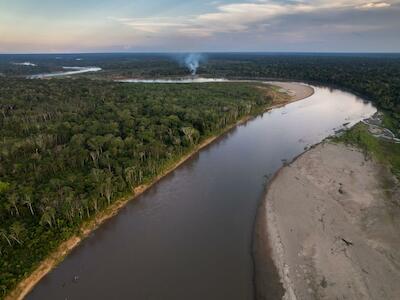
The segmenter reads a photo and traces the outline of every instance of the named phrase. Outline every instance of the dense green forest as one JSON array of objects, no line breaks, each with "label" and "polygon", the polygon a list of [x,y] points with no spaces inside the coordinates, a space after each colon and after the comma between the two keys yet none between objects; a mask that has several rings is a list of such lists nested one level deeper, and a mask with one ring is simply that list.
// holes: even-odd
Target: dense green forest
[{"label": "dense green forest", "polygon": [[[187,69],[183,63],[184,54],[120,54],[58,54],[50,55],[46,54],[18,55],[0,55],[0,76],[15,77],[22,77],[34,74],[63,71],[63,66],[69,67],[80,66],[84,67],[95,66],[101,67],[103,70],[99,76],[94,76],[97,78],[109,78],[117,76],[126,77],[147,77],[152,78],[155,76],[185,76],[189,74]],[[35,65],[20,65],[25,62],[33,63]]]},{"label": "dense green forest", "polygon": [[[342,54],[328,53],[324,54],[312,53],[204,53],[197,75],[209,77],[244,78],[255,79],[260,78],[294,80],[305,81],[316,84],[332,85],[349,90],[375,102],[379,107],[387,112],[390,120],[386,123],[399,135],[400,125],[400,54],[364,54],[356,53]],[[108,79],[125,77],[143,78],[187,76],[190,74],[183,64],[184,54],[140,54],[118,53],[116,54],[74,54],[52,55],[0,55],[0,74],[7,76],[21,76],[29,74],[60,70],[60,66],[99,66],[104,70],[97,73],[81,75],[81,77],[88,77],[96,79]],[[27,61],[34,62],[38,66],[32,67],[16,65],[12,63]]]},{"label": "dense green forest", "polygon": [[127,84],[90,80],[46,80],[0,79],[0,222],[0,295],[4,296],[21,278],[25,276],[63,240],[76,233],[80,224],[117,199],[132,192],[133,188],[149,181],[159,174],[207,137],[217,134],[246,115],[253,115],[265,109],[271,102],[272,96],[251,84],[234,84],[224,83],[181,85],[161,85]]},{"label": "dense green forest", "polygon": [[[219,54],[204,54],[205,58],[198,71],[198,76],[252,79],[278,79],[303,81],[315,84],[329,85],[348,90],[374,102],[380,108],[387,112],[387,116],[391,121],[386,123],[395,134],[400,135],[400,54],[394,54],[266,54]],[[179,57],[170,56],[144,56],[140,59],[129,59],[129,55],[123,57],[123,63],[107,59],[107,63],[102,63],[99,58],[98,64],[104,68],[104,72],[88,75],[94,78],[103,76],[108,78],[125,77],[171,77],[184,75],[188,73],[180,62]]]}]

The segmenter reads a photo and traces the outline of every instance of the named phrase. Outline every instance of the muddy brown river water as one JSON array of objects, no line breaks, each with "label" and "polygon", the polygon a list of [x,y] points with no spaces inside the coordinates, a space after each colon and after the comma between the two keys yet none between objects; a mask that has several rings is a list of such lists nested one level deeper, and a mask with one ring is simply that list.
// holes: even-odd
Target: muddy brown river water
[{"label": "muddy brown river water", "polygon": [[[252,255],[252,242],[254,222],[258,204],[262,198],[266,181],[282,164],[284,160],[289,160],[303,152],[305,147],[315,144],[350,122],[349,126],[373,114],[376,110],[371,104],[351,94],[335,89],[315,87],[315,94],[309,98],[266,113],[234,129],[203,150],[121,210],[117,216],[108,221],[86,239],[56,268],[51,272],[32,290],[26,299],[152,299],[173,300],[254,299],[254,267]],[[270,294],[273,300],[276,291],[271,289]]]}]

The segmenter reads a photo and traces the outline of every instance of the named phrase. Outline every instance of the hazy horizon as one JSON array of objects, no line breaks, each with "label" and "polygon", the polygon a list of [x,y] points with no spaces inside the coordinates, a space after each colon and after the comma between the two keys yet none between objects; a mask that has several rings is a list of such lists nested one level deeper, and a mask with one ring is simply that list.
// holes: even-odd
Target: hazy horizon
[{"label": "hazy horizon", "polygon": [[152,54],[156,55],[179,54],[188,54],[192,53],[207,54],[255,54],[270,55],[281,54],[288,55],[292,54],[294,55],[298,54],[302,55],[307,54],[319,54],[323,55],[327,54],[344,55],[360,54],[364,55],[373,54],[393,54],[395,55],[400,54],[400,50],[395,52],[383,51],[367,51],[363,52],[355,51],[319,51],[315,52],[309,51],[197,51],[160,51],[159,52],[153,51],[130,51],[98,52],[92,51],[94,52],[0,52],[0,55],[66,55],[89,55],[112,54]]},{"label": "hazy horizon", "polygon": [[400,40],[398,36],[400,31],[400,0],[371,1],[359,0],[226,0],[213,1],[195,0],[155,0],[151,1],[139,0],[135,1],[123,0],[98,0],[78,1],[44,0],[37,4],[30,0],[3,0],[0,4],[0,53],[5,54],[98,53],[126,53],[227,52],[348,53],[400,53]]}]

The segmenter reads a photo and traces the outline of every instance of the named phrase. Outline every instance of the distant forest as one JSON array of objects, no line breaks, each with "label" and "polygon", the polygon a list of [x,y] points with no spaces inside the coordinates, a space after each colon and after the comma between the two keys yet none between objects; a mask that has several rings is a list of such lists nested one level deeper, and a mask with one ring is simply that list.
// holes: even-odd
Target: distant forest
[{"label": "distant forest", "polygon": [[348,90],[374,102],[378,107],[386,111],[389,117],[386,125],[399,135],[400,131],[400,55],[347,55],[327,55],[289,55],[269,56],[255,55],[248,57],[241,55],[233,55],[229,58],[218,56],[203,67],[200,71],[211,76],[221,76],[229,78],[243,77],[248,78],[262,78],[295,80],[318,84],[329,85]]},{"label": "distant forest", "polygon": [[[206,53],[198,71],[198,76],[254,79],[261,78],[305,81],[316,84],[331,85],[346,89],[375,102],[378,107],[388,112],[389,120],[387,125],[398,134],[400,126],[400,54],[340,54],[328,53],[324,54],[310,53],[276,54],[256,53],[232,53],[228,54],[220,53]],[[97,73],[82,75],[82,77],[97,78],[121,78],[132,77],[136,78],[173,77],[188,76],[189,72],[183,64],[184,54],[78,54],[60,55],[0,55],[0,74],[7,76],[16,76],[60,70],[60,66],[100,66],[104,71]],[[37,63],[37,67],[16,65],[9,62],[24,62],[26,61]]]}]

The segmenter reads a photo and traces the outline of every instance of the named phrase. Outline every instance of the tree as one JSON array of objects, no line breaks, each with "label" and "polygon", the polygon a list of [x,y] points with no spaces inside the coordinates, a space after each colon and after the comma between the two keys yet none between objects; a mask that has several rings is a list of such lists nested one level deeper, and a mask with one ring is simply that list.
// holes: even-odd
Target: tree
[{"label": "tree", "polygon": [[5,228],[0,228],[0,238],[1,236],[3,240],[8,241],[6,242],[10,245],[8,246],[12,246],[10,239],[9,239],[7,230],[3,229]]},{"label": "tree", "polygon": [[112,181],[112,175],[110,174],[106,179],[102,186],[103,194],[107,200],[108,204],[110,204],[113,190]]},{"label": "tree", "polygon": [[34,210],[32,204],[33,204],[32,195],[30,191],[25,190],[23,204],[27,205],[33,217],[35,215]]},{"label": "tree", "polygon": [[[10,188],[10,184],[9,183],[0,181],[0,194],[4,193]],[[5,154],[1,154],[0,156],[3,155]],[[4,150],[2,149],[2,151],[6,151]]]},{"label": "tree", "polygon": [[10,230],[10,238],[17,242],[18,244],[22,244],[21,239],[23,234],[25,230],[25,227],[19,222],[15,222],[11,225]]},{"label": "tree", "polygon": [[129,168],[125,168],[124,175],[125,173],[125,180],[130,188],[133,189],[134,186],[136,181],[136,175],[135,168],[133,167],[127,167]]},{"label": "tree", "polygon": [[191,145],[197,142],[198,135],[198,131],[195,129],[191,127],[184,127],[181,129],[187,139]]},{"label": "tree", "polygon": [[55,210],[51,207],[46,207],[46,208],[42,214],[40,222],[41,225],[47,224],[52,228],[55,221]]},{"label": "tree", "polygon": [[18,207],[18,199],[19,199],[17,194],[14,192],[9,195],[8,200],[9,204],[13,207],[15,211],[17,216],[19,216],[20,215]]}]

